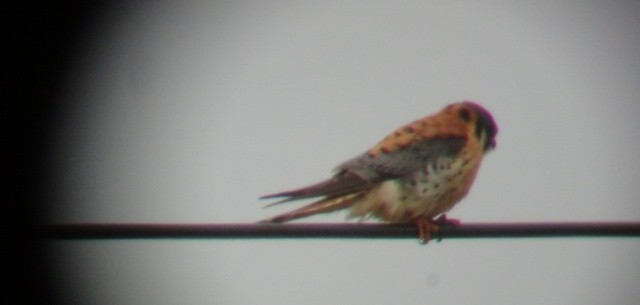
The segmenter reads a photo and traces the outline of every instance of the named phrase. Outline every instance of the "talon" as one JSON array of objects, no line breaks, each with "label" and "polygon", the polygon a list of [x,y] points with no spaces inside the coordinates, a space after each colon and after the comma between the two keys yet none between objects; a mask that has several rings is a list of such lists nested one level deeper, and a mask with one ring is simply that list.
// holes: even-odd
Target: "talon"
[{"label": "talon", "polygon": [[461,221],[458,219],[451,218],[447,218],[446,214],[441,214],[435,221],[438,225],[445,226],[455,226],[460,225]]},{"label": "talon", "polygon": [[426,245],[431,239],[432,232],[433,233],[434,233],[438,231],[438,227],[435,222],[431,219],[421,219],[416,221],[416,226],[417,224],[419,242],[424,245]]}]

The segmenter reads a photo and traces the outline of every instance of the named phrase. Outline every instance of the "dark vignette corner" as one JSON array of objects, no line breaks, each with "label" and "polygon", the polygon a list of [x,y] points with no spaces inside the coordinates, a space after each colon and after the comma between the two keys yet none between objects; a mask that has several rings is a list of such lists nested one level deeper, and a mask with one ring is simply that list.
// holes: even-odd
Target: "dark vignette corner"
[{"label": "dark vignette corner", "polygon": [[2,223],[6,241],[3,245],[3,259],[2,274],[6,299],[18,304],[57,304],[61,302],[52,286],[51,270],[44,243],[35,238],[34,226],[44,219],[41,207],[48,198],[44,189],[44,161],[47,153],[46,140],[50,117],[56,106],[56,97],[62,82],[62,75],[84,28],[104,7],[104,3],[93,1],[37,2],[6,5],[1,19],[4,49],[9,51],[4,54],[2,102],[3,159],[2,170],[5,182],[2,193]]}]

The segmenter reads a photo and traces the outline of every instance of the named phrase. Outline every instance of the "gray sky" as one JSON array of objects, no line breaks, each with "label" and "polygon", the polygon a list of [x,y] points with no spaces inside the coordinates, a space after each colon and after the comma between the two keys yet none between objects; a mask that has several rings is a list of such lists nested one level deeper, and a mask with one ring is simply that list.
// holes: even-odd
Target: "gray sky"
[{"label": "gray sky", "polygon": [[[491,110],[500,128],[497,149],[486,157],[471,193],[448,216],[467,222],[556,221],[640,221],[640,164],[638,160],[640,120],[640,3],[635,1],[485,1],[317,2],[313,1],[165,2],[113,5],[88,29],[69,72],[51,137],[51,222],[232,223],[252,222],[301,205],[297,202],[264,210],[258,196],[304,185],[329,177],[335,165],[368,149],[395,128],[461,99],[475,100]],[[420,304],[637,304],[640,294],[639,242],[635,239],[565,239],[447,240],[424,247],[411,240],[313,240],[71,241],[50,242],[50,249],[58,258],[56,280],[65,300],[81,304]],[[343,222],[346,213],[337,213],[303,220],[307,222]]]}]

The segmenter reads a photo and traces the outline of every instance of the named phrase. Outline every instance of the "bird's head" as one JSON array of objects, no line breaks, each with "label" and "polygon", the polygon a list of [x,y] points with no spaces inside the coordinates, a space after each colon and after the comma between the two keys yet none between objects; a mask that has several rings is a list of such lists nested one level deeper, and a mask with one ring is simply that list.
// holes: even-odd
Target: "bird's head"
[{"label": "bird's head", "polygon": [[498,132],[498,128],[490,112],[482,106],[476,103],[469,101],[462,102],[449,105],[447,111],[453,112],[462,120],[473,128],[472,133],[482,144],[483,152],[487,152],[495,148],[496,144],[495,138]]}]

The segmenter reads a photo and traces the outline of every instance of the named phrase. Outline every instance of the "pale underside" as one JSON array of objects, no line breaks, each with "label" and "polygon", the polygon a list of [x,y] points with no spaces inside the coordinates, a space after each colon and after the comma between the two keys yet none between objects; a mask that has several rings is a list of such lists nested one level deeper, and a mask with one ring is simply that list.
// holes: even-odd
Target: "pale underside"
[{"label": "pale underside", "polygon": [[365,219],[371,217],[394,223],[408,222],[426,218],[431,219],[440,214],[447,212],[458,202],[466,196],[474,180],[480,164],[480,158],[443,158],[414,173],[411,177],[387,180],[375,186],[367,192],[345,195],[352,198],[356,196],[360,197],[351,205],[348,218],[358,218]]}]

